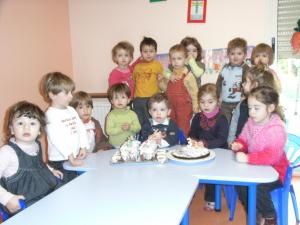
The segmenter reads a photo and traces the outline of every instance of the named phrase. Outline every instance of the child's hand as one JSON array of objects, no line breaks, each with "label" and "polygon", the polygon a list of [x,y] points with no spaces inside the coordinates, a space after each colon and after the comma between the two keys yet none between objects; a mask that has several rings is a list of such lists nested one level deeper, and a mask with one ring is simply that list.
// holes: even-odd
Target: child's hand
[{"label": "child's hand", "polygon": [[239,162],[243,163],[247,163],[248,162],[248,158],[247,154],[246,154],[243,152],[238,152],[236,155],[236,160]]},{"label": "child's hand", "polygon": [[231,142],[231,150],[236,151],[237,151],[241,150],[243,146],[242,145],[242,144],[237,142],[233,142],[232,144]]},{"label": "child's hand", "polygon": [[175,82],[179,80],[176,75],[172,74],[171,75],[169,79],[171,82]]},{"label": "child's hand", "polygon": [[73,154],[70,154],[72,155],[68,155],[70,156],[68,157],[70,162],[72,166],[76,167],[77,166],[81,166],[83,163],[81,159],[78,159],[74,158]]},{"label": "child's hand", "polygon": [[130,124],[128,123],[124,123],[124,125],[123,123],[121,127],[122,129],[122,130],[126,131],[130,130]]},{"label": "child's hand", "polygon": [[63,173],[61,171],[53,169],[52,171],[53,175],[61,180],[63,179]]},{"label": "child's hand", "polygon": [[78,159],[84,159],[86,157],[87,153],[86,149],[82,148],[81,148],[77,156]]},{"label": "child's hand", "polygon": [[6,207],[9,211],[9,212],[14,213],[18,211],[19,209],[20,211],[20,206],[19,201],[20,199],[25,200],[25,197],[22,195],[15,195],[7,202]]},{"label": "child's hand", "polygon": [[162,132],[161,131],[157,131],[157,130],[151,135],[150,135],[148,139],[153,140],[158,144],[160,144],[162,139]]}]

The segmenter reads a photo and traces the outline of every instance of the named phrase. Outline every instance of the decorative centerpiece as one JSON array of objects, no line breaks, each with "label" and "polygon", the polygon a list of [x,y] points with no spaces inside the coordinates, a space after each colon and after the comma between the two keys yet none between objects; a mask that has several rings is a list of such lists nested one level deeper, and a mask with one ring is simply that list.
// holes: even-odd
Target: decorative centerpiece
[{"label": "decorative centerpiece", "polygon": [[118,163],[131,162],[136,162],[157,161],[161,163],[163,163],[167,161],[167,159],[166,150],[160,149],[158,149],[158,146],[154,140],[148,140],[142,143],[142,145],[140,141],[136,140],[132,137],[130,137],[127,141],[123,143],[119,150],[117,150],[115,154],[112,157],[111,162],[114,164]]}]

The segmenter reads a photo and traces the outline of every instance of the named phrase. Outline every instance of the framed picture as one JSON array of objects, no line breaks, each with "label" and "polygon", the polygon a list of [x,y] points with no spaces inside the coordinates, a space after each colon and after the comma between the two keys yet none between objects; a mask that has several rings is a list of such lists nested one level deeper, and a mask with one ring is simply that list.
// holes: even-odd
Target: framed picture
[{"label": "framed picture", "polygon": [[206,10],[207,0],[188,0],[188,9],[187,22],[190,23],[205,23],[206,19]]}]

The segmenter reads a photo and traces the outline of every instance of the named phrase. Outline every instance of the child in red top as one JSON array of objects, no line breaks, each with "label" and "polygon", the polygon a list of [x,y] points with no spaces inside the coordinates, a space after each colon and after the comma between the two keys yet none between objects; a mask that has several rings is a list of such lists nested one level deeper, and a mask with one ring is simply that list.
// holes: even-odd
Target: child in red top
[{"label": "child in red top", "polygon": [[[236,152],[236,160],[240,162],[259,165],[271,165],[279,174],[279,179],[273,183],[259,184],[257,187],[257,207],[258,215],[262,216],[265,225],[276,224],[276,213],[271,199],[270,192],[274,189],[282,186],[289,163],[286,157],[284,150],[287,136],[282,119],[283,119],[279,106],[279,95],[273,88],[262,86],[252,90],[248,98],[249,118],[238,138],[231,144],[231,149]],[[247,207],[247,189],[244,187],[238,187],[237,190],[239,194],[239,197],[246,209]]]},{"label": "child in red top", "polygon": [[128,85],[130,89],[131,93],[131,99],[133,98],[134,88],[134,84],[132,78],[133,66],[129,66],[133,59],[134,47],[129,42],[123,41],[118,43],[113,47],[112,52],[112,59],[118,66],[111,71],[108,82],[109,82],[109,86],[110,88],[113,84],[120,83],[124,83]]}]

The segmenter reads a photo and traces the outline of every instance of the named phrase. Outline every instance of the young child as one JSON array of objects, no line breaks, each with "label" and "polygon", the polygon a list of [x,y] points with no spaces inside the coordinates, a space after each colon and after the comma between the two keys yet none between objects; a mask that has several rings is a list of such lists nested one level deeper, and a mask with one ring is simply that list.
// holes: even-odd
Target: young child
[{"label": "young child", "polygon": [[187,51],[183,45],[177,44],[170,48],[169,52],[169,56],[171,64],[173,68],[173,74],[176,78],[176,82],[167,82],[166,89],[166,93],[170,102],[171,108],[171,112],[170,116],[172,120],[176,123],[178,127],[182,129],[186,137],[190,129],[190,121],[192,117],[193,113],[197,113],[199,110],[197,97],[198,89],[197,83],[195,78],[185,65],[187,57]]},{"label": "young child", "polygon": [[86,151],[89,147],[86,129],[74,108],[69,106],[69,104],[72,99],[72,92],[75,88],[74,82],[67,76],[59,72],[51,72],[44,76],[41,83],[41,91],[46,101],[51,103],[46,112],[47,124],[46,129],[48,144],[48,152],[49,164],[53,167],[62,171],[64,175],[63,183],[65,183],[71,180],[77,176],[76,171],[68,171],[63,168],[63,163],[68,160],[73,166],[78,166],[82,164],[82,159],[84,159],[86,155]]},{"label": "young child", "polygon": [[224,66],[221,72],[218,77],[217,82],[217,87],[220,94],[222,103],[221,104],[221,108],[226,117],[229,123],[231,120],[232,112],[241,99],[241,90],[242,78],[245,74],[249,67],[244,61],[246,56],[247,50],[247,43],[245,39],[239,38],[235,38],[228,43],[227,50],[227,54],[229,59],[229,63]]},{"label": "young child", "polygon": [[135,65],[133,73],[133,79],[135,88],[134,93],[133,108],[137,115],[141,125],[150,118],[149,117],[147,106],[147,102],[151,96],[159,92],[158,81],[162,75],[163,71],[163,67],[159,61],[155,60],[157,49],[157,44],[155,40],[148,37],[144,37],[140,44],[141,60]]},{"label": "young child", "polygon": [[273,88],[276,89],[276,82],[273,75],[268,71],[266,70],[265,69],[263,65],[259,64],[258,66],[251,67],[247,72],[245,78],[245,79],[242,84],[243,88],[242,90],[243,92],[243,98],[233,111],[233,115],[230,124],[228,139],[228,144],[230,144],[238,137],[241,132],[244,125],[247,121],[249,116],[248,111],[247,97],[252,89],[253,89],[260,86],[268,86]]},{"label": "young child", "polygon": [[162,93],[157,93],[150,98],[148,103],[149,113],[152,117],[142,125],[140,141],[145,141],[148,139],[155,139],[159,147],[166,147],[176,145],[178,142],[178,128],[176,124],[170,119],[168,117],[171,111],[168,99],[166,95]]},{"label": "young child", "polygon": [[99,121],[92,117],[93,103],[92,99],[91,98],[88,93],[81,91],[80,91],[73,94],[73,98],[70,104],[77,112],[85,127],[88,135],[89,144],[89,148],[86,150],[89,152],[95,152],[99,150],[108,150],[113,148],[109,143],[107,138],[103,132],[103,131],[99,122]]},{"label": "young child", "polygon": [[140,131],[141,127],[136,113],[129,109],[128,104],[130,101],[130,89],[126,84],[122,83],[118,83],[111,86],[108,91],[108,97],[112,105],[112,109],[107,116],[106,121],[106,132],[109,137],[109,143],[115,147],[121,146],[127,139],[130,136],[136,135]]},{"label": "young child", "polygon": [[[201,77],[204,73],[205,69],[205,65],[201,62],[202,56],[202,48],[200,44],[195,37],[184,37],[186,38],[182,39],[180,44],[184,46],[186,49],[188,57],[186,61],[186,65],[189,71],[190,70],[191,71],[195,78],[199,89],[201,86]],[[175,74],[172,74],[173,68],[172,64],[169,67],[170,70],[164,71],[164,76],[168,79],[175,83],[177,78]]]},{"label": "young child", "polygon": [[124,83],[128,85],[130,89],[131,93],[131,99],[133,98],[134,90],[134,84],[132,78],[133,67],[129,65],[132,62],[133,58],[134,48],[131,43],[130,43],[126,41],[123,41],[118,43],[113,47],[112,52],[112,59],[118,66],[111,71],[108,82],[109,82],[109,86],[110,88],[113,84],[120,83]]},{"label": "young child", "polygon": [[263,64],[267,70],[273,74],[276,82],[277,87],[275,88],[279,91],[281,91],[281,84],[279,79],[275,71],[268,66],[271,66],[273,64],[274,54],[272,48],[268,45],[264,43],[261,43],[257,45],[256,46],[253,50],[251,56],[251,61],[252,65],[256,65]]},{"label": "young child", "polygon": [[[265,225],[272,225],[276,224],[276,213],[272,201],[270,193],[275,188],[282,186],[289,163],[286,157],[284,150],[287,137],[283,121],[283,115],[279,107],[279,95],[275,89],[268,87],[262,86],[252,90],[248,96],[249,118],[238,138],[231,144],[231,149],[236,152],[236,160],[240,162],[258,165],[271,165],[279,173],[279,179],[273,183],[259,184],[257,187],[257,204],[258,218],[262,216]],[[247,211],[247,188],[243,187],[237,187],[238,195]]]},{"label": "young child", "polygon": [[9,213],[13,214],[20,210],[19,201],[21,199],[25,200],[26,205],[29,206],[48,194],[59,186],[55,177],[61,178],[64,176],[61,172],[50,167],[45,164],[42,159],[42,151],[40,143],[38,139],[43,131],[46,124],[45,117],[43,111],[36,105],[25,101],[21,101],[11,106],[7,112],[4,130],[6,138],[5,141],[5,145],[1,147],[0,152],[0,203],[7,209]]},{"label": "young child", "polygon": [[[195,115],[192,121],[189,137],[196,141],[198,145],[206,147],[210,149],[215,148],[227,148],[228,127],[228,123],[226,117],[222,113],[219,106],[219,96],[217,92],[217,88],[215,84],[207,83],[200,88],[198,95],[200,110],[201,112]],[[215,202],[215,185],[209,185],[206,185],[205,192],[205,199],[206,203],[204,209],[210,211],[214,210]]]}]

